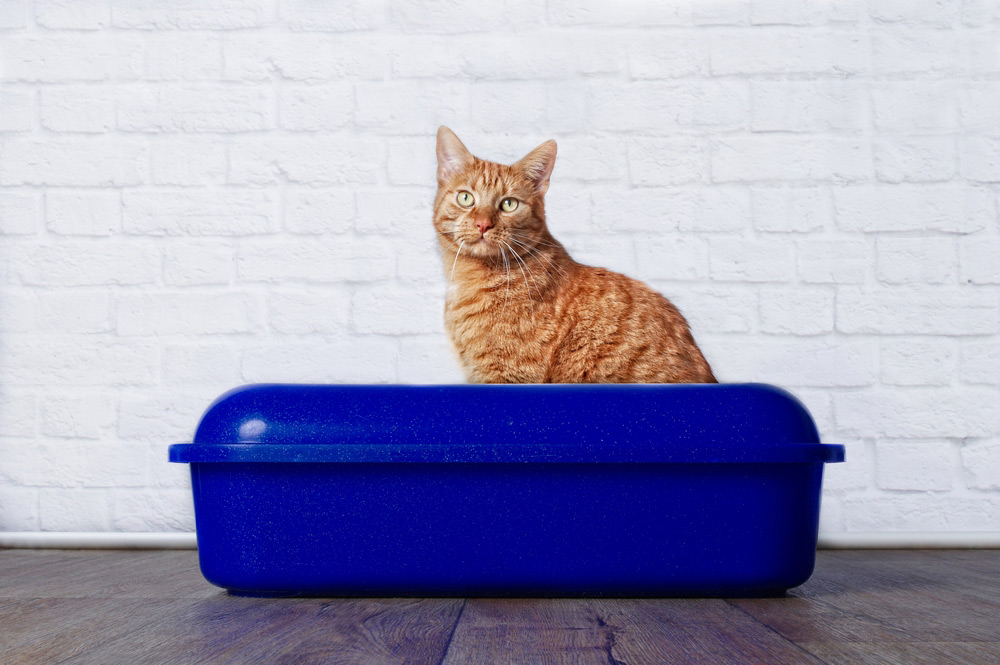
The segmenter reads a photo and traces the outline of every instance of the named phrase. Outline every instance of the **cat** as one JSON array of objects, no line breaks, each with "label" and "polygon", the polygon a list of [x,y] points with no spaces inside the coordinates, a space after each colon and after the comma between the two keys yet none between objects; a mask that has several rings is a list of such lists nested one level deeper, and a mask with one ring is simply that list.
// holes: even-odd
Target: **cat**
[{"label": "cat", "polygon": [[544,202],[556,156],[556,143],[550,139],[510,166],[474,158],[454,132],[443,126],[437,132],[438,188],[434,203],[434,222],[448,283],[445,307],[446,330],[468,381],[478,383],[716,383],[712,370],[695,342],[684,317],[673,304],[641,282],[606,269],[578,264],[547,230]]}]

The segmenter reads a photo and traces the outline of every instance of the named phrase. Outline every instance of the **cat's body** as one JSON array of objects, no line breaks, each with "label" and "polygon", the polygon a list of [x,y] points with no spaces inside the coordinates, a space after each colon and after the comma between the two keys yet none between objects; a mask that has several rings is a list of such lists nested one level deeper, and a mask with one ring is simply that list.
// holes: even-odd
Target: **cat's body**
[{"label": "cat's body", "polygon": [[438,130],[438,188],[433,215],[448,281],[445,311],[446,329],[469,381],[487,383],[619,383],[716,382],[710,367],[695,343],[685,319],[669,301],[640,282],[611,271],[576,263],[545,226],[544,199],[555,158],[555,142],[547,142],[514,165],[506,166],[473,158],[450,129]]}]

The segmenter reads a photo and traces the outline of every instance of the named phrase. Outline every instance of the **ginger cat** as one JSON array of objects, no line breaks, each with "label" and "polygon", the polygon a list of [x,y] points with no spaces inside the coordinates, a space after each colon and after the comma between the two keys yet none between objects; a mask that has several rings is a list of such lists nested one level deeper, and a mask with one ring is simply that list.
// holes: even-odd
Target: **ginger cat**
[{"label": "ginger cat", "polygon": [[641,282],[611,271],[576,263],[546,228],[544,201],[556,155],[556,142],[548,140],[511,166],[476,159],[450,129],[442,126],[437,133],[438,187],[434,205],[434,220],[448,282],[445,310],[446,329],[469,381],[485,383],[619,383],[716,382],[710,367],[694,341],[687,322],[674,305]]}]

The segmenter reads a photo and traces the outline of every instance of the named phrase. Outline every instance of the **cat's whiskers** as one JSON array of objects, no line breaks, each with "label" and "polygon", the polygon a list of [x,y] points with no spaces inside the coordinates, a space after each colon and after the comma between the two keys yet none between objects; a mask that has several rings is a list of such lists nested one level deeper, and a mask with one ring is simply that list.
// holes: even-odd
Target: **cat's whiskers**
[{"label": "cat's whiskers", "polygon": [[460,243],[456,254],[451,273],[449,278],[449,282],[454,281],[454,277],[457,266],[458,259],[466,240],[462,239]]},{"label": "cat's whiskers", "polygon": [[504,312],[508,301],[510,286],[510,272],[509,261],[506,255],[506,252],[503,247],[499,247],[504,264],[506,272],[507,280],[507,285],[505,295],[504,303],[501,311],[501,315]]},{"label": "cat's whiskers", "polygon": [[530,307],[533,315],[533,300],[530,294],[531,286],[534,285],[536,291],[541,298],[541,292],[532,276],[529,282],[530,269],[523,260],[509,244],[501,240],[500,242],[506,245],[511,251],[512,255],[521,271],[524,278]]},{"label": "cat's whiskers", "polygon": [[[563,268],[550,256],[535,248],[529,246],[513,237],[511,233],[511,241],[515,243],[521,247],[532,256],[539,260],[543,260],[550,266],[556,269],[564,278],[567,274]],[[542,267],[551,279],[552,275],[547,269],[544,264]]]}]

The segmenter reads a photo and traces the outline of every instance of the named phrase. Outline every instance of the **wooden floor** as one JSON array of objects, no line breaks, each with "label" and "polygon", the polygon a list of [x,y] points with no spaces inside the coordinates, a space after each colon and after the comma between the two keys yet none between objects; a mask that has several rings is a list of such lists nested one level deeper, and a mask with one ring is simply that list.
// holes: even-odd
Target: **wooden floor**
[{"label": "wooden floor", "polygon": [[1000,664],[1000,551],[821,551],[813,579],[781,599],[655,599],[651,600],[497,599],[252,599],[231,596],[205,582],[198,570],[195,551],[115,552],[4,550],[0,552],[0,661],[3,665],[77,663],[100,665],[195,663],[311,665],[325,663],[444,663],[661,664],[665,663],[748,664],[984,664]]}]

